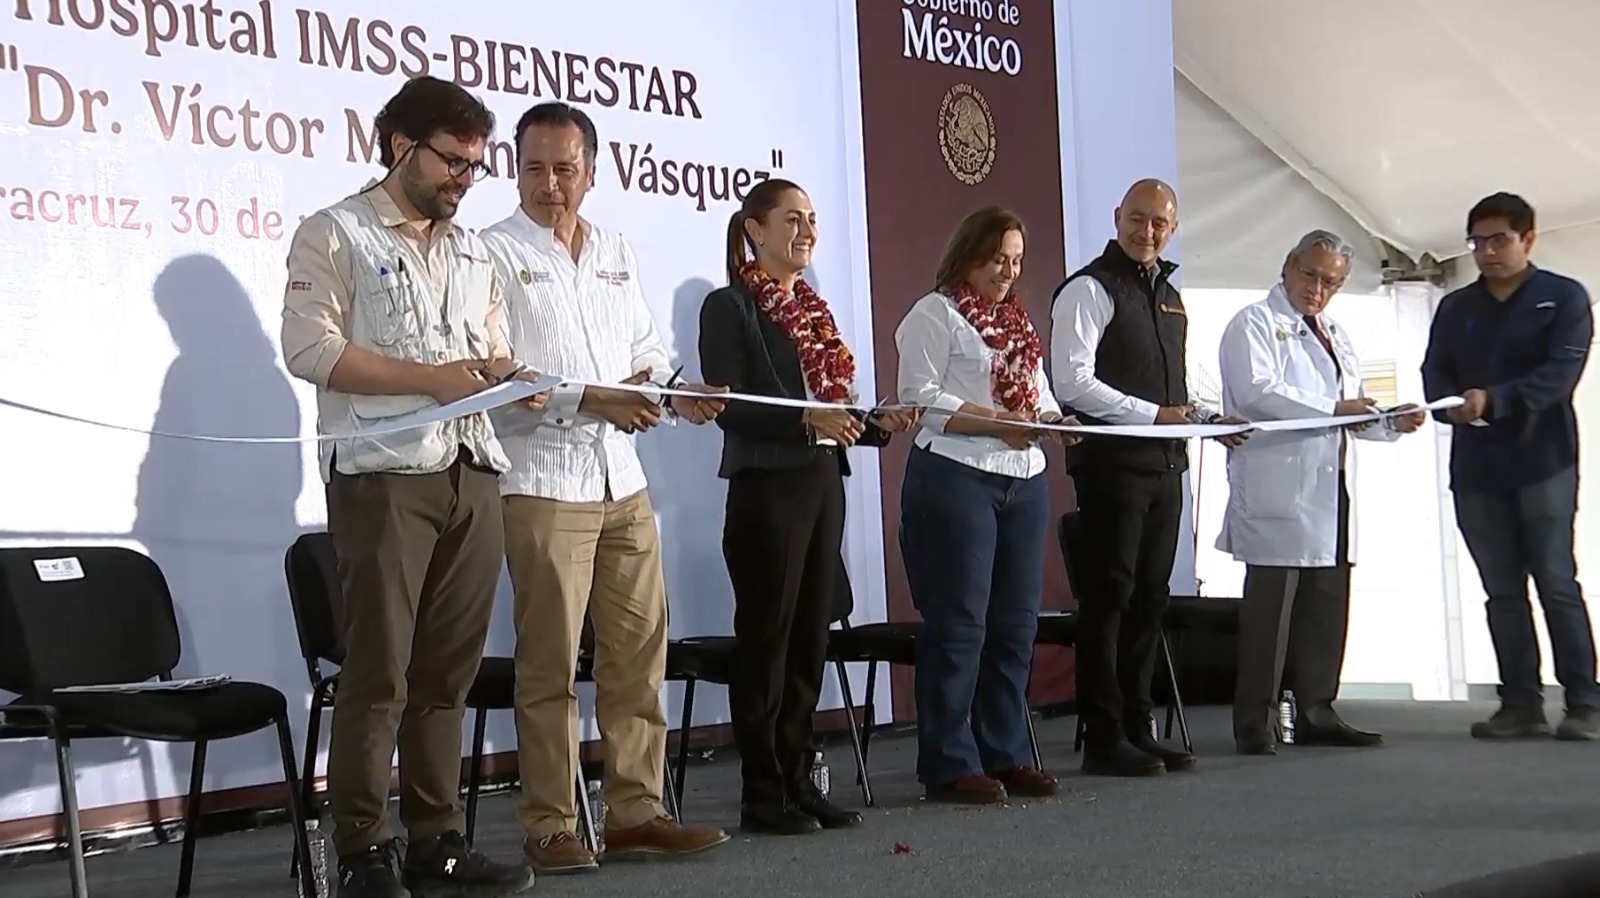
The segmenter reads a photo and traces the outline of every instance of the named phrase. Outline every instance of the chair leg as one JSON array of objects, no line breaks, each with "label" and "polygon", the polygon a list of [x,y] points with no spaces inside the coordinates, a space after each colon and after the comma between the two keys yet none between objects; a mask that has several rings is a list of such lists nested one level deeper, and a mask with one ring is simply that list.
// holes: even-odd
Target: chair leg
[{"label": "chair leg", "polygon": [[[1036,727],[1026,689],[1023,698],[1022,707],[1027,725],[1028,737],[1033,761],[1035,769],[1044,770],[1044,765],[1042,759],[1042,755],[1036,731]],[[1031,688],[1031,672],[1030,670],[1029,684]]]},{"label": "chair leg", "polygon": [[203,789],[203,777],[207,746],[206,740],[194,742],[189,792],[185,807],[184,824],[184,834],[181,852],[179,876],[176,898],[186,898],[190,895],[195,845],[200,814],[200,801]]},{"label": "chair leg", "polygon": [[1184,748],[1186,752],[1193,752],[1191,737],[1183,707],[1176,670],[1164,631],[1160,643],[1163,659],[1169,675],[1169,684],[1171,691],[1171,701],[1168,709],[1175,712]]},{"label": "chair leg", "polygon": [[487,711],[481,707],[474,710],[474,728],[472,750],[468,774],[467,795],[465,811],[465,840],[469,848],[473,845],[478,802],[482,776],[482,760],[486,735]]},{"label": "chair leg", "polygon": [[584,845],[593,853],[599,854],[601,850],[596,825],[589,802],[587,785],[581,765],[577,771],[574,785],[576,796],[576,805],[578,816],[579,836]]},{"label": "chair leg", "polygon": [[862,793],[863,801],[866,808],[875,806],[866,760],[863,735],[859,727],[849,679],[845,662],[836,658],[834,662],[841,689],[847,717],[847,724],[854,761],[857,769],[857,781]]},{"label": "chair leg", "polygon": [[692,725],[692,716],[697,680],[689,677],[685,682],[685,689],[681,712],[681,717],[675,766],[676,770],[676,803],[681,814],[686,782],[686,772],[689,754],[689,735]]},{"label": "chair leg", "polygon": [[[308,718],[307,735],[303,759],[303,770],[300,780],[300,790],[302,806],[307,816],[313,815],[317,806],[314,785],[316,756],[320,738],[321,715],[324,708],[325,691],[319,686],[314,691]],[[299,857],[298,852],[291,860],[290,878],[297,878]]]},{"label": "chair leg", "polygon": [[878,667],[878,661],[869,661],[864,704],[864,715],[861,732],[861,750],[864,760],[869,752],[871,735],[875,727],[875,708],[876,682]]},{"label": "chair leg", "polygon": [[[1168,655],[1169,663],[1175,663],[1181,656],[1182,631],[1178,630],[1173,632],[1170,638],[1171,651]],[[1178,705],[1178,701],[1169,701],[1166,711],[1165,728],[1165,738],[1170,739],[1173,733],[1175,711]]]},{"label": "chair leg", "polygon": [[1084,722],[1080,709],[1076,715],[1074,746],[1073,751],[1077,753],[1082,751],[1084,740]]},{"label": "chair leg", "polygon": [[665,809],[672,819],[681,824],[683,820],[680,799],[682,792],[682,786],[678,783],[671,766],[664,763],[662,791]]},{"label": "chair leg", "polygon": [[[298,864],[300,870],[299,877],[304,894],[308,896],[316,894],[314,871],[309,863],[304,862],[310,858],[310,850],[306,822],[311,812],[308,805],[302,801],[301,784],[296,782],[296,767],[291,730],[287,719],[280,719],[276,726],[279,745],[286,780],[291,820],[295,833],[294,856],[302,862]],[[322,838],[331,840],[333,833],[325,833]]]},{"label": "chair leg", "polygon": [[78,803],[75,782],[75,770],[71,757],[69,740],[64,735],[55,735],[54,741],[62,801],[67,845],[69,852],[69,873],[73,898],[85,898],[89,896]]}]

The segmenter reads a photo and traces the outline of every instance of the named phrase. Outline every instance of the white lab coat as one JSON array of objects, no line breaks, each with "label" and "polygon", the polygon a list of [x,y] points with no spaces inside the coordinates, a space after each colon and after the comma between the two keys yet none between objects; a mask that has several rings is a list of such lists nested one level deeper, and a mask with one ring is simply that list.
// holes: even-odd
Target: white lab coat
[{"label": "white lab coat", "polygon": [[[1282,433],[1256,432],[1228,455],[1229,498],[1217,548],[1252,566],[1327,567],[1336,564],[1341,435],[1389,441],[1399,437],[1397,432],[1377,424],[1358,432],[1337,428]],[[1318,316],[1340,360],[1338,369],[1300,313],[1293,308],[1280,283],[1263,299],[1239,311],[1226,327],[1219,347],[1223,413],[1255,421],[1333,416],[1337,400],[1362,396],[1360,363],[1346,333],[1325,314]],[[1355,454],[1352,447],[1345,450],[1345,484],[1350,497],[1350,562],[1355,557]]]}]

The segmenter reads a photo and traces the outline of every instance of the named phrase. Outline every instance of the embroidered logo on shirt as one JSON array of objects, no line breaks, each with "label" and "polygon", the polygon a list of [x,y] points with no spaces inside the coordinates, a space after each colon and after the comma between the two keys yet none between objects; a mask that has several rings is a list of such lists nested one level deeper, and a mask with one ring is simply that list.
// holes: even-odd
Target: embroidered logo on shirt
[{"label": "embroidered logo on shirt", "polygon": [[292,292],[310,292],[313,288],[312,283],[308,281],[298,280],[292,280],[289,284],[289,290]]},{"label": "embroidered logo on shirt", "polygon": [[535,284],[547,284],[553,282],[553,275],[547,271],[538,270],[531,272],[526,269],[522,269],[519,273],[519,278],[524,285]]},{"label": "embroidered logo on shirt", "polygon": [[627,270],[611,271],[607,271],[601,270],[596,273],[597,278],[611,286],[620,286],[629,282],[631,278],[630,274]]}]

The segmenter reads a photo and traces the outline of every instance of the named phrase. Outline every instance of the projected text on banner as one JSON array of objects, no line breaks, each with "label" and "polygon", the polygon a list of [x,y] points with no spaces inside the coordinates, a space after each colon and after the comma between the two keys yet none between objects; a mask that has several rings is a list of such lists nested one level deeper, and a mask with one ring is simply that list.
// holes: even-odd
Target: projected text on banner
[{"label": "projected text on banner", "polygon": [[[431,74],[488,94],[547,99],[677,118],[704,119],[698,76],[689,70],[456,33],[440,36],[415,25],[295,8],[285,25],[282,10],[266,0],[227,12],[211,2],[201,6],[107,0],[15,0],[15,19],[125,39],[156,60],[182,52],[204,51],[391,78]],[[127,127],[158,140],[269,156],[309,158],[333,156],[354,164],[377,160],[377,137],[370,109],[350,107],[312,110],[282,108],[255,98],[220,95],[203,80],[149,78],[130,83],[94,74],[94,65],[60,66],[30,63],[25,44],[0,45],[0,68],[21,74],[26,84],[26,122],[38,128],[121,135]],[[213,235],[226,228],[243,239],[282,240],[289,231],[282,210],[264,207],[256,196],[229,208],[205,196],[171,195],[164,210],[152,208],[142,196],[95,193],[53,184],[0,184],[0,195],[13,219],[153,233],[162,217],[174,233]],[[784,153],[777,145],[744,161],[693,157],[646,140],[610,139],[603,146],[620,190],[683,198],[703,213],[716,203],[742,200],[750,188],[783,167]],[[515,149],[504,135],[491,143],[485,156],[493,178],[515,178]]]}]

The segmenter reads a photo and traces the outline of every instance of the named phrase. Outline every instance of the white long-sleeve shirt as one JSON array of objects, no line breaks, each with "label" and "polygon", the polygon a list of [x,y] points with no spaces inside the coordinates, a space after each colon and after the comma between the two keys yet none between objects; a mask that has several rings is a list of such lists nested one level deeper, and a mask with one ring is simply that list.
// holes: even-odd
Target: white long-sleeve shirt
[{"label": "white long-sleeve shirt", "polygon": [[1086,275],[1070,281],[1057,296],[1052,309],[1051,366],[1056,398],[1077,411],[1110,424],[1153,424],[1160,408],[1159,404],[1126,394],[1097,379],[1095,367],[1099,343],[1115,312],[1114,300],[1098,280]]},{"label": "white long-sleeve shirt", "polygon": [[[622,236],[591,225],[576,262],[550,229],[541,227],[520,209],[480,234],[501,274],[506,296],[508,338],[515,358],[542,373],[599,383],[617,383],[642,370],[658,383],[670,374],[670,361],[641,290],[634,252]],[[502,495],[525,495],[570,502],[621,500],[646,488],[647,481],[630,436],[601,419],[578,413],[584,388],[567,385],[552,392],[546,406],[537,412],[518,406],[496,411],[495,429],[512,464],[501,480]]]},{"label": "white long-sleeve shirt", "polygon": [[[1045,470],[1046,455],[1038,445],[1021,451],[994,437],[948,432],[949,415],[966,403],[988,409],[999,409],[993,397],[992,365],[995,352],[946,296],[934,291],[916,302],[899,325],[895,336],[899,359],[897,396],[902,403],[928,407],[913,444],[950,459],[991,473],[1020,478],[1031,478]],[[1060,407],[1052,395],[1041,359],[1033,378],[1039,394],[1038,415],[1060,414]]]}]

